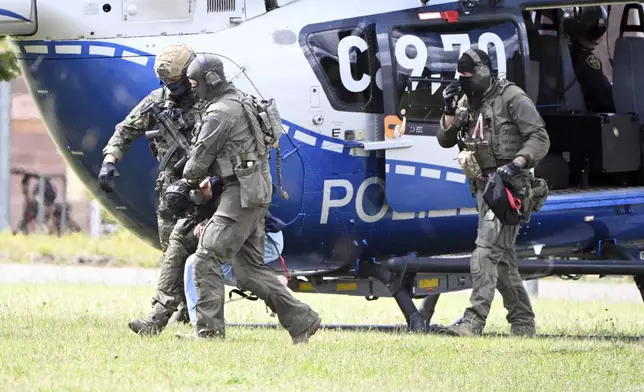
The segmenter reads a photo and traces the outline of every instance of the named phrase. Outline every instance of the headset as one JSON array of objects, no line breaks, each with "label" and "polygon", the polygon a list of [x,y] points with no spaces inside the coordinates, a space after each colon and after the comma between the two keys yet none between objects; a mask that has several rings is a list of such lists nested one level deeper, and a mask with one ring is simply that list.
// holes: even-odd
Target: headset
[{"label": "headset", "polygon": [[489,65],[489,60],[484,62],[476,52],[472,49],[468,49],[464,54],[469,56],[473,60],[475,65],[473,74],[472,79],[472,83],[479,84],[485,79],[491,78],[491,73]]},{"label": "headset", "polygon": [[[608,21],[608,14],[605,6],[594,6],[590,7],[575,7],[570,11],[566,13],[562,22],[562,26],[569,37],[572,35],[578,36],[585,39],[590,39],[594,43],[606,33]],[[593,37],[585,38],[584,34],[589,34]]]},{"label": "headset", "polygon": [[[222,78],[218,74],[215,69],[217,66],[214,67],[207,71],[203,61],[203,53],[196,56],[198,61],[201,69],[204,74],[204,80],[208,86],[212,88],[216,87],[223,82]],[[222,65],[223,67],[223,62]]]}]

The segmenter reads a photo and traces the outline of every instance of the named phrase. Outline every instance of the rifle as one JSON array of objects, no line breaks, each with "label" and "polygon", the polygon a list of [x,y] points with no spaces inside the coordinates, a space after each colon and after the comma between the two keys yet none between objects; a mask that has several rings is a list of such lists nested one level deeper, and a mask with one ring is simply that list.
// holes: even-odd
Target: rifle
[{"label": "rifle", "polygon": [[151,111],[160,129],[153,131],[146,131],[145,135],[148,140],[162,138],[171,145],[169,150],[165,154],[160,163],[160,169],[164,170],[170,157],[178,150],[184,155],[173,167],[173,171],[178,177],[182,176],[182,172],[184,167],[187,162],[190,145],[183,134],[180,131],[181,125],[175,124],[166,110],[162,110],[155,102],[152,102],[142,109],[141,113],[145,114]]}]

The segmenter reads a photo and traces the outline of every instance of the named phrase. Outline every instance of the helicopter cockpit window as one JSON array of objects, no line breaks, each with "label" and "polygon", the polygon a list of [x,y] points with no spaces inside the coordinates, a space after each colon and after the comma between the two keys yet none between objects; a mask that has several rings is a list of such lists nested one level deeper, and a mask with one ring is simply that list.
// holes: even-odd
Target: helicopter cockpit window
[{"label": "helicopter cockpit window", "polygon": [[391,56],[395,59],[396,89],[399,105],[399,115],[402,110],[409,120],[424,121],[435,121],[441,118],[444,105],[442,93],[447,84],[457,78],[456,64],[461,54],[471,47],[487,51],[491,58],[493,70],[498,77],[505,78],[522,87],[524,86],[524,75],[519,36],[516,25],[508,20],[499,22],[451,25],[447,26],[402,26],[391,30],[390,41],[394,52]]},{"label": "helicopter cockpit window", "polygon": [[[382,89],[376,86],[376,74],[380,66],[379,62],[372,52],[363,29],[356,27],[344,27],[342,28],[316,32],[307,35],[307,46],[323,74],[316,72],[321,81],[326,94],[335,110],[346,111],[364,111],[374,113],[382,113],[383,109]],[[373,24],[365,28],[374,29]]]}]

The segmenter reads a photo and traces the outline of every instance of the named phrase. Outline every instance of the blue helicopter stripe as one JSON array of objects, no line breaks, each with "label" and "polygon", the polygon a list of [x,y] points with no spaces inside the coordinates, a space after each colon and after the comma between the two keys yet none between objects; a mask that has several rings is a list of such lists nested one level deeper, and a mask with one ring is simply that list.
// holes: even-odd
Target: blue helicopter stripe
[{"label": "blue helicopter stripe", "polygon": [[[149,68],[153,67],[153,55],[130,47],[109,42],[93,41],[79,41],[71,43],[67,41],[22,41],[18,42],[21,52],[17,54],[19,58],[31,59],[46,54],[58,58],[93,58],[118,57]],[[625,204],[635,204],[644,203],[644,189],[630,189],[629,190],[601,191],[589,193],[584,192],[569,194],[554,194],[550,196],[543,210],[558,210],[576,208],[587,208]],[[413,162],[388,159],[385,165],[385,171],[388,176],[404,176],[408,178],[423,178],[423,180],[453,182],[465,184],[466,180],[460,169],[449,167]],[[326,150],[331,153],[343,155],[350,155],[353,148],[357,147],[356,143],[323,135],[283,119],[285,131],[292,139],[294,143],[303,148],[307,147]],[[373,151],[365,151],[352,157],[352,159],[366,159],[380,153]],[[462,215],[467,210],[469,215],[472,209],[468,208],[461,211],[457,209],[454,215]]]},{"label": "blue helicopter stripe", "polygon": [[[29,59],[47,54],[53,57],[72,58],[91,58],[118,57],[152,68],[154,62],[150,60],[155,56],[149,53],[115,43],[98,41],[79,41],[71,43],[67,41],[22,41],[18,42],[21,52],[17,54],[19,58]],[[345,142],[344,140],[320,134],[285,120],[284,125],[289,128],[288,134],[298,141],[316,148],[321,148],[325,150],[350,155],[350,149],[359,146],[354,142]],[[377,152],[372,151],[361,155],[354,156],[357,158],[369,156]],[[435,168],[438,166],[427,165],[426,168]],[[414,164],[412,161],[405,164]],[[456,173],[463,172],[457,169]]]},{"label": "blue helicopter stripe", "polygon": [[16,13],[6,9],[0,8],[0,16],[4,16],[16,19],[27,22],[31,22],[32,21]]}]

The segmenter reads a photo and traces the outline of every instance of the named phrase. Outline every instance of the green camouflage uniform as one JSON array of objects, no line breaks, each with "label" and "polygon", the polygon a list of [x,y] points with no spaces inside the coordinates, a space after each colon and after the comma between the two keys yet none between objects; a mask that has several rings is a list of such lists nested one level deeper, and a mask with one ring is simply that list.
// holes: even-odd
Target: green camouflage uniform
[{"label": "green camouflage uniform", "polygon": [[[144,114],[139,112],[151,102],[155,102],[162,108],[168,107],[172,104],[164,87],[153,91],[140,102],[128,115],[125,120],[118,124],[114,133],[103,150],[103,155],[110,154],[120,160],[135,139],[145,135],[145,131],[150,131],[156,126],[156,122],[151,112]],[[163,253],[167,250],[170,234],[177,220],[164,210],[163,195],[168,185],[180,179],[172,173],[172,168],[182,157],[178,154],[173,154],[168,160],[164,170],[159,171],[155,189],[159,194],[159,202],[157,210],[157,218],[159,237]],[[186,128],[190,133],[200,118],[205,103],[197,100],[196,104],[184,109],[180,108],[174,109],[182,111],[181,115],[187,126]],[[164,139],[149,142],[151,149],[160,163],[161,163],[170,146]],[[187,134],[188,140],[192,139],[191,134]]]},{"label": "green camouflage uniform", "polygon": [[[165,206],[164,195],[168,186],[181,178],[173,174],[173,166],[182,159],[182,154],[173,151],[177,147],[162,138],[158,138],[150,142],[150,149],[160,163],[158,176],[155,189],[159,195],[157,211],[158,232],[163,256],[156,294],[152,301],[153,311],[143,320],[134,319],[130,321],[129,326],[134,332],[141,334],[156,334],[161,332],[174,312],[178,310],[180,304],[185,301],[183,286],[183,268],[188,257],[196,247],[196,239],[190,230],[183,230],[182,223],[186,220],[177,220]],[[187,91],[177,103],[173,100],[167,87],[163,87],[153,91],[140,102],[116,128],[115,132],[104,149],[104,155],[109,154],[120,160],[134,140],[144,135],[158,125],[151,111],[141,113],[142,109],[154,102],[162,109],[172,110],[171,117],[175,121],[180,115],[186,126],[179,130],[185,134],[187,140],[192,140],[193,133],[205,107],[205,102],[198,99],[193,91]],[[183,44],[174,44],[164,47],[157,56],[155,63],[155,72],[158,78],[167,82],[179,80],[183,77],[188,84],[185,71],[194,55],[192,49]]]},{"label": "green camouflage uniform", "polygon": [[[528,194],[530,187],[530,170],[547,154],[550,144],[545,125],[534,104],[521,88],[510,82],[504,80],[493,83],[484,95],[478,108],[469,108],[466,95],[458,102],[453,123],[446,129],[442,117],[436,139],[443,148],[451,148],[459,142],[460,147],[465,147],[459,141],[457,135],[460,129],[462,139],[480,143],[472,137],[480,113],[483,118],[483,136],[488,146],[476,144],[475,157],[485,176],[520,156],[527,158],[527,164],[520,173],[511,180],[513,187],[525,190],[519,196],[523,198]],[[450,330],[459,335],[481,334],[484,327],[496,289],[502,294],[504,306],[508,312],[507,319],[515,333],[534,333],[534,316],[529,298],[518,272],[514,247],[520,225],[510,226],[502,225],[482,198],[485,181],[470,179],[471,189],[476,198],[479,218],[476,248],[471,257],[471,269],[473,289],[470,299],[471,305],[465,312],[461,323]]]},{"label": "green camouflage uniform", "polygon": [[[251,291],[265,302],[272,311],[277,314],[281,324],[291,335],[295,343],[305,342],[320,323],[320,317],[309,306],[295,299],[263,262],[264,242],[264,220],[271,200],[272,182],[268,164],[268,154],[257,156],[256,139],[242,108],[240,92],[230,84],[224,85],[219,96],[207,109],[195,144],[184,170],[184,179],[194,183],[200,181],[207,176],[219,176],[222,181],[223,190],[217,210],[205,227],[195,254],[194,274],[198,299],[196,305],[197,320],[195,329],[190,337],[225,337],[224,307],[225,299],[225,287],[220,265],[230,260],[240,288]],[[243,164],[249,161],[255,162],[251,167]]]}]

